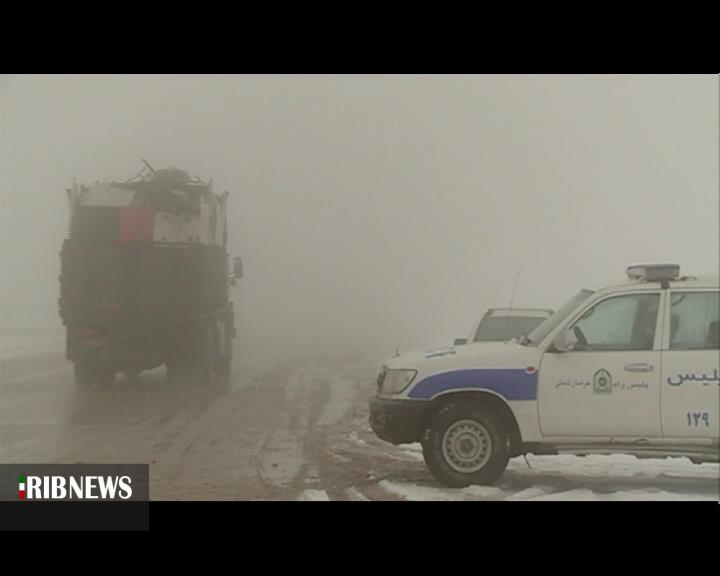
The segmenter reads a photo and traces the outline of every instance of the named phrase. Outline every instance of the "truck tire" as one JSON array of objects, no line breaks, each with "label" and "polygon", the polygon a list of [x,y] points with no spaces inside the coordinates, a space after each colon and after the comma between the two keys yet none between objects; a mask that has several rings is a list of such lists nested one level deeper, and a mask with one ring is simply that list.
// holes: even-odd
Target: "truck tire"
[{"label": "truck tire", "polygon": [[429,435],[422,443],[424,460],[430,472],[440,482],[449,487],[463,487],[473,484],[494,484],[501,476],[506,469],[509,458],[509,436],[501,418],[481,403],[463,403],[453,402],[442,407],[432,418]]},{"label": "truck tire", "polygon": [[103,363],[101,358],[94,354],[88,354],[76,359],[74,365],[74,370],[76,383],[79,387],[86,388],[90,388],[96,385],[101,388],[111,387],[115,379],[115,371]]},{"label": "truck tire", "polygon": [[196,342],[193,366],[191,371],[191,377],[195,386],[207,389],[213,386],[216,378],[217,354],[215,339],[211,328],[206,327],[199,330],[197,335]]},{"label": "truck tire", "polygon": [[168,385],[176,387],[192,387],[196,385],[196,363],[194,353],[186,353],[185,356],[177,354],[172,358],[166,361],[166,381]]},{"label": "truck tire", "polygon": [[217,389],[222,392],[227,392],[230,387],[230,379],[233,354],[233,349],[231,345],[226,353],[218,357],[217,365],[216,384]]},{"label": "truck tire", "polygon": [[178,364],[175,360],[170,360],[165,362],[166,372],[166,383],[171,386],[177,385],[178,379]]},{"label": "truck tire", "polygon": [[96,378],[96,382],[99,388],[109,388],[113,386],[115,379],[116,374],[114,369],[108,367],[101,364],[97,365]]},{"label": "truck tire", "polygon": [[74,363],[74,373],[75,381],[77,386],[84,389],[92,387],[95,381],[95,365],[86,358],[81,359],[76,359]]}]

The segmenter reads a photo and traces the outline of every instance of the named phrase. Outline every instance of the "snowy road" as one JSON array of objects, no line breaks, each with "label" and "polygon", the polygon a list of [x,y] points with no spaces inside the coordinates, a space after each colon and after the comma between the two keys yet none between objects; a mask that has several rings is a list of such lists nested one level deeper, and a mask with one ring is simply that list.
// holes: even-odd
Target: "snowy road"
[{"label": "snowy road", "polygon": [[513,459],[498,486],[448,489],[438,484],[425,469],[418,445],[394,447],[375,438],[367,423],[367,402],[380,360],[376,358],[339,357],[299,359],[252,373],[238,360],[231,393],[221,396],[167,387],[162,369],[143,374],[136,384],[119,379],[113,390],[80,392],[74,386],[70,366],[58,353],[5,359],[0,366],[0,462],[149,462],[152,500],[238,499],[327,500],[649,500],[682,499],[718,500],[718,464],[695,465],[685,459],[639,460],[630,456],[533,456]]}]

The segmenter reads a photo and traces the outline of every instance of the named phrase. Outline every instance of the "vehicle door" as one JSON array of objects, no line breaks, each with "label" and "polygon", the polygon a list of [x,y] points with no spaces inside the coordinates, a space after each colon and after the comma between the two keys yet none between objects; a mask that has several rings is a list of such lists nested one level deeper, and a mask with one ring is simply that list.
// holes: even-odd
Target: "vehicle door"
[{"label": "vehicle door", "polygon": [[609,295],[593,301],[565,321],[564,328],[572,329],[578,341],[571,351],[559,352],[550,347],[543,353],[539,374],[538,407],[542,436],[608,437],[639,437],[660,436],[660,398],[661,338],[662,316],[659,312],[664,296],[661,290],[648,290]]},{"label": "vehicle door", "polygon": [[673,289],[670,293],[669,304],[666,311],[666,326],[670,327],[666,336],[662,357],[661,404],[663,436],[677,438],[690,437],[719,439],[720,382],[720,291],[713,289]]}]

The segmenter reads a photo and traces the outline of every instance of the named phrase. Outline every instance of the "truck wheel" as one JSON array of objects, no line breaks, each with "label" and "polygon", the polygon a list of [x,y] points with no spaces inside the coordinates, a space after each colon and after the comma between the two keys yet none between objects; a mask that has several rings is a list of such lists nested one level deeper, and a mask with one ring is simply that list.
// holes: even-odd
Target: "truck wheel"
[{"label": "truck wheel", "polygon": [[116,374],[114,369],[102,365],[98,365],[96,373],[96,380],[98,387],[103,388],[107,388],[112,387],[115,381]]},{"label": "truck wheel", "polygon": [[95,355],[87,355],[76,360],[74,364],[74,370],[76,383],[79,387],[86,388],[90,388],[96,385],[101,388],[109,387],[113,385],[115,378],[115,370],[105,365],[100,358]]},{"label": "truck wheel", "polygon": [[441,408],[432,418],[429,435],[422,443],[424,460],[431,474],[440,482],[450,487],[463,487],[473,484],[494,484],[504,472],[509,459],[509,438],[501,420],[485,406],[479,403],[460,404],[452,403]]},{"label": "truck wheel", "polygon": [[166,370],[166,383],[171,386],[177,385],[179,374],[179,369],[178,362],[174,360],[165,362]]},{"label": "truck wheel", "polygon": [[83,388],[88,388],[92,387],[95,381],[95,375],[94,364],[87,359],[77,359],[74,363],[74,375],[77,386]]},{"label": "truck wheel", "polygon": [[216,387],[221,391],[225,392],[229,390],[233,353],[233,349],[231,345],[226,353],[218,358],[216,381]]},{"label": "truck wheel", "polygon": [[199,332],[197,340],[194,368],[192,371],[192,377],[195,385],[204,388],[208,388],[212,386],[215,380],[216,372],[216,356],[217,354],[215,340],[211,328],[205,328]]}]

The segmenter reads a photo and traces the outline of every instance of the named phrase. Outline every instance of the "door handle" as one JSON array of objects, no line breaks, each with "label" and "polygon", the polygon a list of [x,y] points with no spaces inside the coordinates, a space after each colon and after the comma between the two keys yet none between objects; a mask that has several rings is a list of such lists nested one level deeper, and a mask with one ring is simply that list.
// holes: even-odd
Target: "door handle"
[{"label": "door handle", "polygon": [[654,371],[654,365],[647,363],[631,363],[624,366],[625,371],[628,372],[641,373],[650,372]]}]

